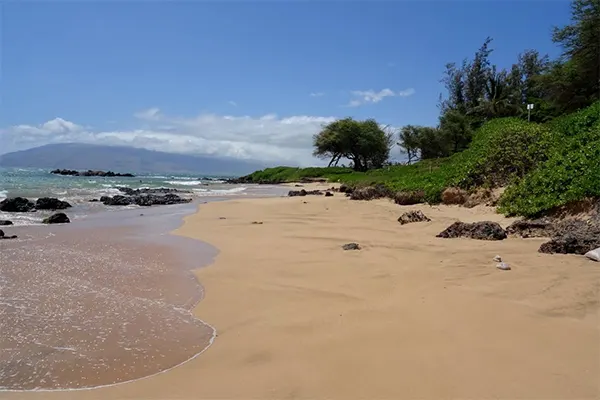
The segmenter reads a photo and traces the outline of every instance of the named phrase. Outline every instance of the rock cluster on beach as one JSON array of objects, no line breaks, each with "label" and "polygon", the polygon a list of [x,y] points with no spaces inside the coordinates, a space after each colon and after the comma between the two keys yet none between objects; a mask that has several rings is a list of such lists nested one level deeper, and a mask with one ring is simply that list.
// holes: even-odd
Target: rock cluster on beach
[{"label": "rock cluster on beach", "polygon": [[8,198],[0,202],[0,211],[7,212],[32,212],[38,210],[59,210],[68,208],[72,206],[68,202],[59,200],[60,199],[46,197],[40,198],[35,203],[28,199],[21,197],[16,197],[12,198]]},{"label": "rock cluster on beach", "polygon": [[42,198],[38,198],[35,204],[35,208],[38,210],[60,210],[72,207],[70,203],[54,198],[44,197]]},{"label": "rock cluster on beach", "polygon": [[134,204],[140,206],[165,205],[169,205],[187,203],[191,202],[192,198],[183,198],[172,192],[176,191],[176,189],[166,189],[162,188],[156,189],[139,189],[119,188],[122,192],[128,195],[102,196],[99,201],[108,206],[125,206]]},{"label": "rock cluster on beach", "polygon": [[0,211],[7,212],[26,212],[35,211],[35,204],[31,201],[25,198],[21,197],[16,197],[14,198],[7,198],[0,202]]},{"label": "rock cluster on beach", "polygon": [[92,170],[82,171],[63,169],[55,169],[49,173],[61,175],[76,176],[84,176],[88,177],[92,176],[103,177],[134,177],[135,175],[128,173],[117,173],[110,171]]},{"label": "rock cluster on beach", "polygon": [[192,190],[184,190],[172,188],[144,188],[134,189],[127,187],[116,187],[119,191],[127,195],[132,196],[144,194],[155,194],[178,193],[192,193]]},{"label": "rock cluster on beach", "polygon": [[325,194],[322,191],[318,190],[310,190],[308,191],[304,189],[300,189],[302,190],[291,190],[288,192],[288,196],[291,197],[299,196],[316,195],[321,195]]}]

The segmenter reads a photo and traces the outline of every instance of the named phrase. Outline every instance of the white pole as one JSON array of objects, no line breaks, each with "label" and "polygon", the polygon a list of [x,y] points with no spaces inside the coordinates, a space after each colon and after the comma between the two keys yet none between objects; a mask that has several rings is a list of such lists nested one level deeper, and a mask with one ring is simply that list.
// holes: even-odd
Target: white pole
[{"label": "white pole", "polygon": [[527,104],[528,116],[528,122],[530,122],[530,117],[531,111],[534,107],[534,104]]}]

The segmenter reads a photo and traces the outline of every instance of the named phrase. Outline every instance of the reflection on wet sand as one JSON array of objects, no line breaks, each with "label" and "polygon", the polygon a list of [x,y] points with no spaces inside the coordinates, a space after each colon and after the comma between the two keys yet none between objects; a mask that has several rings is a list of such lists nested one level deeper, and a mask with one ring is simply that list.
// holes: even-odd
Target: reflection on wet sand
[{"label": "reflection on wet sand", "polygon": [[[104,221],[100,226],[34,227],[14,229],[20,239],[0,242],[0,321],[2,334],[0,338],[0,389],[14,390],[80,388],[100,386],[137,379],[171,368],[189,359],[207,347],[215,334],[213,328],[192,316],[190,310],[202,298],[202,288],[189,270],[209,262],[214,253],[196,243],[168,236],[169,240],[150,240],[148,228],[166,238],[165,233],[172,228],[173,217],[161,210],[159,215],[136,219],[136,224],[119,224]],[[156,225],[160,218],[171,222]]]}]

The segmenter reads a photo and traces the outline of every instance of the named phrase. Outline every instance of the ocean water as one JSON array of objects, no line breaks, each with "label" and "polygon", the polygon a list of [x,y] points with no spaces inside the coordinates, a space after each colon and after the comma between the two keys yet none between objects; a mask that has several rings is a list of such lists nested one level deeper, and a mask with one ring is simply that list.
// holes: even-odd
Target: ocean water
[{"label": "ocean water", "polygon": [[[142,174],[132,178],[124,177],[86,177],[54,175],[50,173],[50,169],[0,168],[0,201],[8,197],[25,197],[34,201],[40,197],[55,197],[69,202],[74,207],[66,211],[71,219],[84,218],[91,213],[118,210],[124,207],[107,207],[99,203],[89,203],[90,199],[98,199],[102,196],[113,196],[117,194],[123,194],[116,188],[120,187],[139,188],[169,188],[185,191],[180,196],[197,200],[208,197],[215,197],[224,198],[254,196],[270,196],[276,194],[285,194],[282,188],[266,185],[236,185],[224,183],[227,177],[217,176],[208,176],[200,174]],[[17,225],[39,224],[47,212],[27,213],[0,213],[0,219],[9,219]]]},{"label": "ocean water", "polygon": [[[43,225],[40,220],[51,212],[0,213],[0,219],[13,220],[14,226],[2,226],[2,230],[19,238],[0,241],[0,391],[25,391],[87,389],[142,379],[178,366],[201,354],[216,338],[216,331],[209,323],[196,318],[191,311],[205,292],[191,270],[208,265],[219,251],[209,244],[171,234],[182,223],[182,219],[202,207],[202,203],[237,198],[279,196],[286,193],[285,187],[262,185],[228,185],[216,177],[182,174],[160,174],[123,178],[57,176],[41,169],[1,169],[0,174],[0,197],[24,196],[32,200],[45,196],[66,200],[74,206],[66,210],[71,224]],[[172,188],[190,191],[179,196],[194,199],[191,203],[148,207],[130,206],[105,206],[90,199],[117,194],[119,185],[134,188]]]}]

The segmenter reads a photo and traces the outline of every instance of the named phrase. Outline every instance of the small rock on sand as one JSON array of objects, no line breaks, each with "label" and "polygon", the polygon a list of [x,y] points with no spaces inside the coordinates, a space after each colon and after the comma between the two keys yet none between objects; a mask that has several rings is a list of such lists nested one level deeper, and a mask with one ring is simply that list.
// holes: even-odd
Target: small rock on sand
[{"label": "small rock on sand", "polygon": [[259,225],[264,223],[261,221],[253,221],[252,224],[254,224]]},{"label": "small rock on sand", "polygon": [[496,265],[496,269],[497,268],[501,270],[511,270],[511,268],[507,263],[501,262]]},{"label": "small rock on sand", "polygon": [[360,250],[360,248],[359,244],[355,243],[349,243],[342,246],[343,250]]},{"label": "small rock on sand", "polygon": [[493,261],[498,262],[498,263],[502,262],[502,259],[500,255],[496,255],[493,259]]}]

